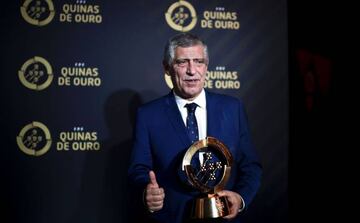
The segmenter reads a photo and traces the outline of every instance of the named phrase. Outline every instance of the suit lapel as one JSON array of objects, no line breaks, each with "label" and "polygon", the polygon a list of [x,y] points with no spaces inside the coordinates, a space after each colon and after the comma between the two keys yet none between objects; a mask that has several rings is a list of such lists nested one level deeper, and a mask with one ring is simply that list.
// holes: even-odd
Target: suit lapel
[{"label": "suit lapel", "polygon": [[167,95],[166,99],[166,103],[165,112],[167,115],[169,119],[177,134],[183,143],[185,147],[189,145],[190,145],[190,139],[189,139],[187,134],[185,125],[183,121],[179,110],[176,103],[174,96],[172,92],[171,92]]},{"label": "suit lapel", "polygon": [[212,94],[207,91],[206,90],[206,95],[207,105],[206,103],[207,109],[207,136],[210,136],[218,138],[220,137],[222,132],[221,127],[223,114],[222,113],[221,107],[216,99]]}]

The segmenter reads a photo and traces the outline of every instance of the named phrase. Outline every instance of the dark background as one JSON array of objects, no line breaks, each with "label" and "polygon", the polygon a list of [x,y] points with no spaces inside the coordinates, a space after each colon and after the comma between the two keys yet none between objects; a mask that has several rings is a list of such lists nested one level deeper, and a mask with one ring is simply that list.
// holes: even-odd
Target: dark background
[{"label": "dark background", "polygon": [[[321,1],[306,1],[288,1],[289,41],[290,118],[289,181],[289,200],[290,222],[322,221],[340,219],[344,222],[350,212],[350,206],[344,205],[351,186],[348,176],[349,172],[345,167],[352,162],[344,160],[351,148],[347,144],[350,138],[344,127],[349,113],[347,101],[349,97],[340,93],[344,88],[344,84],[352,72],[348,72],[349,63],[343,63],[350,60],[344,50],[352,42],[347,30],[351,21],[346,19],[346,14],[351,14],[349,6],[339,2]],[[330,71],[325,73],[329,81],[327,91],[321,91],[318,84],[312,91],[313,105],[311,109],[307,109],[305,98],[310,95],[306,90],[306,85],[299,67],[304,61],[298,58],[299,51],[320,59],[330,65]]]}]

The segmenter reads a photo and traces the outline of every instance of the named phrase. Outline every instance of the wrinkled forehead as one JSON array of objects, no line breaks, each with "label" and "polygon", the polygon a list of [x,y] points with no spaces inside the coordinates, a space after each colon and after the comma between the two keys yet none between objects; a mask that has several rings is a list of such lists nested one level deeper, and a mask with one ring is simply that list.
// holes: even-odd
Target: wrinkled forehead
[{"label": "wrinkled forehead", "polygon": [[205,58],[204,46],[202,45],[193,45],[195,46],[183,47],[179,46],[175,48],[175,53],[174,58],[177,59],[181,58],[194,59],[196,58],[199,59]]}]

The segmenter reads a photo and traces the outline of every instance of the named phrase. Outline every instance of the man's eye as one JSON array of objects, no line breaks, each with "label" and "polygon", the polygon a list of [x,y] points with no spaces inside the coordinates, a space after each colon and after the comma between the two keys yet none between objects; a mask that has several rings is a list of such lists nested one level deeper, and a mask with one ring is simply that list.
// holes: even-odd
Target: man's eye
[{"label": "man's eye", "polygon": [[205,60],[203,59],[195,59],[194,62],[200,64],[204,64],[205,62]]},{"label": "man's eye", "polygon": [[185,60],[176,60],[176,64],[179,65],[184,65],[188,62]]}]

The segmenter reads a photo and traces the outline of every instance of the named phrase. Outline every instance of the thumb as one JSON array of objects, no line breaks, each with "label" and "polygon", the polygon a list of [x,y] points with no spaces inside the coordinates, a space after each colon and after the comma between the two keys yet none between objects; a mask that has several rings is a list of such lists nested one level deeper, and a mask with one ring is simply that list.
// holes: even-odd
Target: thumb
[{"label": "thumb", "polygon": [[228,196],[226,195],[228,195],[226,191],[223,190],[217,193],[220,197]]},{"label": "thumb", "polygon": [[150,184],[154,187],[159,187],[157,182],[155,172],[151,170],[152,171],[149,171]]}]

